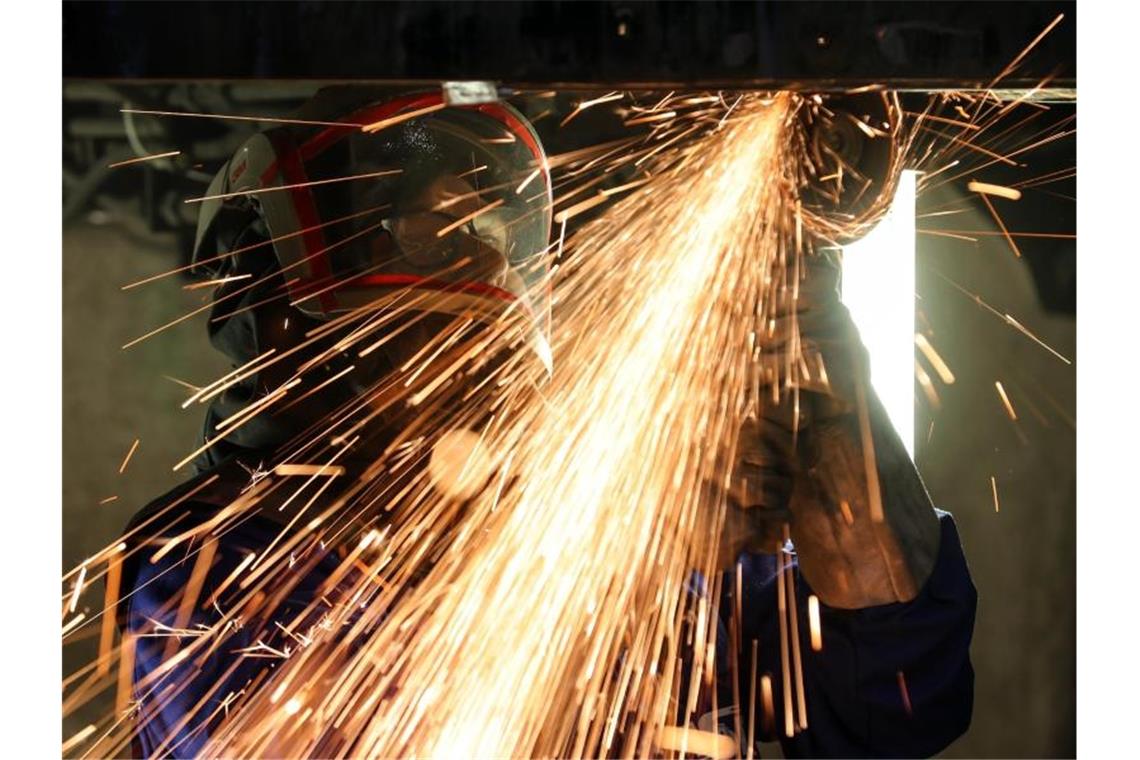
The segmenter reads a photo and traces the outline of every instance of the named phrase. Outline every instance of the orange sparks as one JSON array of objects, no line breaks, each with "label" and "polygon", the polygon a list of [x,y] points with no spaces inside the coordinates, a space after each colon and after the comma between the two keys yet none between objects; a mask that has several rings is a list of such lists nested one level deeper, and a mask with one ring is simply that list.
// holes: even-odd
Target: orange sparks
[{"label": "orange sparks", "polygon": [[120,644],[119,653],[119,667],[117,675],[117,685],[115,701],[115,713],[121,715],[126,711],[131,701],[135,654],[135,634],[125,633]]},{"label": "orange sparks", "polygon": [[1012,421],[1016,421],[1018,417],[1002,384],[1001,381],[995,381],[995,386],[1008,415]]},{"label": "orange sparks", "polygon": [[203,281],[196,283],[191,283],[183,286],[183,290],[189,290],[187,291],[219,286],[227,283],[251,278],[254,275],[247,273],[242,275],[238,275]]},{"label": "orange sparks", "polygon": [[111,649],[114,638],[116,617],[114,613],[119,597],[122,558],[116,554],[110,557],[105,585],[104,610],[100,634],[98,667],[97,671],[101,676],[110,674],[111,656]]},{"label": "orange sparks", "polygon": [[81,566],[79,574],[75,584],[68,604],[67,611],[71,613],[75,612],[83,587],[87,572],[87,565],[86,563]]},{"label": "orange sparks", "polygon": [[104,505],[116,501],[119,497],[116,495],[112,495],[98,502],[99,505]]},{"label": "orange sparks", "polygon": [[1020,258],[1021,254],[1012,236],[1011,236],[1004,223],[989,200],[986,194],[978,194],[994,219],[1007,241],[1009,245],[1017,257]]},{"label": "orange sparks", "polygon": [[932,407],[936,410],[941,409],[941,403],[936,390],[930,377],[923,367],[917,359],[914,362],[914,369],[916,377],[921,387]]},{"label": "orange sparks", "polygon": [[1024,335],[1065,363],[1071,365],[1071,361],[1038,338],[1038,337],[1026,328],[1017,320],[1007,313],[1004,313],[1003,316],[1006,322],[1012,326]]},{"label": "orange sparks", "polygon": [[587,199],[571,206],[557,213],[554,218],[555,223],[562,224],[574,216],[598,205],[608,200],[608,195],[599,193]]},{"label": "orange sparks", "polygon": [[1016,67],[1042,39],[1048,35],[1064,18],[1064,14],[1061,13],[1035,38],[992,80],[986,88],[988,90],[992,89],[999,81],[1016,68]]},{"label": "orange sparks", "polygon": [[93,724],[89,724],[62,744],[61,750],[61,754],[66,757],[71,750],[95,733],[97,727]]},{"label": "orange sparks", "polygon": [[130,461],[141,440],[136,438],[130,449],[127,453],[118,470],[119,474],[123,474]]},{"label": "orange sparks", "polygon": [[1015,201],[1021,198],[1021,191],[1013,188],[987,183],[972,180],[966,185],[969,191],[985,195],[991,195],[1000,197]]},{"label": "orange sparks", "polygon": [[763,725],[765,733],[770,731],[775,722],[774,703],[772,680],[770,675],[766,674],[761,677],[761,702],[763,714]]},{"label": "orange sparks", "polygon": [[819,600],[817,596],[813,594],[808,596],[808,607],[811,649],[817,652],[822,650],[822,633],[821,629]]},{"label": "orange sparks", "polygon": [[737,756],[737,744],[728,736],[687,727],[665,726],[657,733],[656,742],[658,748],[667,752],[676,752],[682,755],[694,755],[712,758],[729,758]]},{"label": "orange sparks", "polygon": [[900,693],[905,711],[908,716],[913,716],[912,706],[905,678],[903,671],[897,671],[897,679]]},{"label": "orange sparks", "polygon": [[292,119],[261,116],[250,116],[223,114],[188,112],[178,112],[155,110],[132,109],[124,108],[120,112],[133,114],[178,117],[188,117],[257,122],[267,123],[290,124],[305,126],[319,126],[355,128],[364,126],[357,123]]},{"label": "orange sparks", "polygon": [[915,344],[920,350],[938,374],[943,383],[949,385],[955,383],[955,378],[948,366],[923,334],[916,332],[915,339]]},{"label": "orange sparks", "polygon": [[436,231],[436,237],[441,238],[466,224],[481,215],[496,208],[504,203],[504,199],[500,198],[474,211],[460,218],[448,225]]},{"label": "orange sparks", "polygon": [[188,204],[214,200],[218,200],[300,188],[317,186],[349,181],[387,176],[401,173],[402,169],[389,169],[374,172],[284,185],[277,185],[233,192],[185,199],[184,203]]},{"label": "orange sparks", "polygon": [[346,471],[345,467],[340,465],[334,465],[294,464],[284,463],[276,466],[274,470],[275,474],[282,476],[319,476],[321,475],[333,477],[344,475]]},{"label": "orange sparks", "polygon": [[563,127],[583,111],[595,105],[620,100],[624,95],[619,92],[611,92],[609,94],[590,100],[580,102],[570,114],[569,114],[560,122],[559,127]]},{"label": "orange sparks", "polygon": [[520,184],[515,191],[520,196],[523,191],[541,172],[541,167],[534,169]]},{"label": "orange sparks", "polygon": [[66,637],[68,633],[75,629],[86,617],[85,613],[81,612],[64,625],[61,631],[62,636]]},{"label": "orange sparks", "polygon": [[841,512],[845,521],[849,525],[854,525],[854,517],[848,501],[846,500],[841,500],[840,505]]},{"label": "orange sparks", "polygon": [[109,164],[107,168],[111,169],[133,164],[177,156],[182,152],[178,150],[143,156],[116,162]]},{"label": "orange sparks", "polygon": [[991,475],[991,486],[995,512],[1000,512],[1000,506],[996,484],[996,477]]}]

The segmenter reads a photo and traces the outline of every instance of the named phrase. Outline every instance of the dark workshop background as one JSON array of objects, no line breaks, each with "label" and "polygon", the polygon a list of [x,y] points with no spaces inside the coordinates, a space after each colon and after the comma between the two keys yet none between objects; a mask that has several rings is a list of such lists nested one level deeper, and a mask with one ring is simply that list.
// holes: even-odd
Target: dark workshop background
[{"label": "dark workshop background", "polygon": [[[981,231],[976,243],[926,233],[917,235],[917,321],[956,375],[955,384],[940,388],[941,408],[935,412],[916,385],[916,461],[937,506],[955,513],[980,599],[972,653],[977,679],[971,730],[944,753],[945,757],[1072,757],[1076,751],[1075,702],[1075,367],[1063,363],[948,282],[952,281],[1018,321],[1059,352],[1076,363],[1075,240],[1020,239],[1022,258],[1015,257],[984,208],[966,196],[965,178],[919,201],[919,212],[952,204],[971,210],[950,218],[919,218],[919,227]],[[204,312],[128,350],[123,344],[208,302],[209,290],[185,290],[192,281],[177,275],[126,291],[121,286],[186,264],[195,212],[181,200],[202,193],[213,172],[257,125],[123,116],[121,107],[284,116],[317,87],[317,82],[264,81],[120,83],[154,70],[142,51],[122,44],[123,68],[98,72],[121,82],[73,78],[64,83],[63,154],[63,571],[115,540],[131,513],[187,476],[170,468],[194,447],[202,426],[203,407],[180,408],[188,392],[178,381],[201,386],[230,368],[207,343]],[[1072,233],[1075,229],[1075,179],[1027,189],[1021,202],[1000,205],[1007,227],[1016,231]],[[522,99],[520,104],[531,119],[552,106],[554,110],[537,124],[551,154],[594,142],[615,124],[606,114],[585,112],[568,134],[553,129],[580,95],[566,92],[543,104]],[[89,51],[99,27],[72,7],[65,9],[65,72],[86,54],[89,61],[117,60],[115,51]],[[1069,136],[1026,156],[1025,177],[1075,166],[1075,139]],[[989,38],[977,49],[951,34],[968,60],[1009,60],[1012,56]],[[184,151],[175,162],[154,162],[109,170],[110,162],[175,149]],[[651,41],[653,28],[637,25],[639,4],[625,4],[635,10],[608,19]],[[1019,414],[1016,424],[1005,415],[993,384],[1001,380]],[[818,66],[851,60],[849,75],[858,80],[863,59],[839,56],[829,48]],[[734,38],[723,54],[727,67],[754,44]],[[65,652],[64,674],[86,661],[79,645]],[[90,713],[82,712],[65,720],[65,736],[87,725]],[[928,36],[914,42],[893,40],[895,56],[912,44],[931,54]],[[1075,102],[1052,105],[1050,120],[1075,114]],[[255,45],[245,50],[257,66],[275,54]],[[644,71],[661,64],[683,79],[682,63],[646,61]],[[118,468],[135,439],[141,442],[123,475]],[[1013,31],[1020,34],[1043,26],[1035,16]],[[1000,183],[1012,179],[995,170],[977,178]],[[995,512],[990,476],[996,477],[1001,509]],[[548,60],[537,56],[532,63],[541,79]],[[387,40],[384,56],[403,49],[397,40]],[[456,62],[452,48],[441,47],[444,62]],[[915,29],[899,26],[900,39]]]}]

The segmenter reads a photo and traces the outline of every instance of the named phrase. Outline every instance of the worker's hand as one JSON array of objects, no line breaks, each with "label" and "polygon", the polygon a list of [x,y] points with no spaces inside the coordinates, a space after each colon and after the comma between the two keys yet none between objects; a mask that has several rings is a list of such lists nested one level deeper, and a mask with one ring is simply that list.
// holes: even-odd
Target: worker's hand
[{"label": "worker's hand", "polygon": [[[818,597],[829,606],[853,609],[913,599],[927,580],[936,559],[941,535],[933,506],[909,457],[870,387],[867,357],[851,319],[838,297],[839,262],[835,257],[812,256],[794,310],[779,311],[764,344],[768,360],[775,367],[806,366],[809,372],[793,375],[792,389],[782,388],[778,401],[768,400],[759,419],[745,424],[739,445],[734,482],[726,528],[728,546],[769,551],[780,536],[772,524],[786,513],[801,572]],[[799,351],[804,364],[793,361]],[[874,441],[866,452],[864,441]]]}]

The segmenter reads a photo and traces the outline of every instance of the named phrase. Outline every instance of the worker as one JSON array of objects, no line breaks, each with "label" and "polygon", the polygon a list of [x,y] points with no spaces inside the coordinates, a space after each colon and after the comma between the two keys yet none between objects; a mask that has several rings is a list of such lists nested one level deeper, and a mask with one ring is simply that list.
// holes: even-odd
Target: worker
[{"label": "worker", "polygon": [[[312,498],[331,505],[379,456],[410,435],[407,407],[386,402],[391,377],[405,377],[414,358],[447,334],[455,345],[486,345],[484,364],[442,390],[438,414],[459,413],[461,397],[498,391],[481,381],[501,361],[518,361],[537,381],[551,370],[547,247],[550,236],[551,183],[538,135],[519,113],[504,103],[449,107],[436,92],[384,98],[364,87],[322,89],[292,123],[253,137],[218,173],[200,212],[193,266],[219,282],[209,323],[210,341],[235,362],[222,392],[212,392],[194,478],[144,507],[127,527],[120,626],[134,644],[135,754],[147,757],[197,755],[224,725],[231,703],[264,683],[280,655],[294,646],[280,620],[297,630],[319,623],[312,603],[352,584],[334,547],[314,549],[268,587],[272,598],[253,605],[234,577],[253,571],[299,520],[301,500],[276,468],[330,426],[358,418],[352,450],[336,461],[348,473]],[[737,661],[748,663],[753,640],[763,642],[757,668],[782,685],[776,592],[776,553],[789,557],[803,610],[809,593],[820,599],[823,650],[802,649],[806,728],[785,736],[782,691],[775,701],[775,721],[764,721],[756,704],[758,736],[779,737],[788,756],[914,756],[935,754],[966,729],[970,720],[973,678],[968,653],[976,598],[951,517],[936,510],[868,387],[857,336],[838,298],[834,262],[822,256],[803,299],[781,316],[778,337],[794,322],[828,368],[828,381],[772,405],[745,426],[730,490],[722,555],[741,579]],[[730,619],[722,615],[718,638],[719,711],[699,721],[734,736]],[[867,429],[875,440],[878,499],[871,498],[862,446]],[[331,347],[353,330],[366,330],[369,350],[337,351]],[[287,393],[302,367],[319,393]],[[489,342],[487,329],[511,313],[513,328]],[[214,639],[209,647],[189,647],[204,630]],[[519,178],[535,174],[528,192],[518,192]],[[194,605],[181,604],[190,585],[198,590]],[[376,133],[336,124],[379,124]],[[724,583],[728,611],[735,583]],[[272,411],[242,414],[260,403]]]}]

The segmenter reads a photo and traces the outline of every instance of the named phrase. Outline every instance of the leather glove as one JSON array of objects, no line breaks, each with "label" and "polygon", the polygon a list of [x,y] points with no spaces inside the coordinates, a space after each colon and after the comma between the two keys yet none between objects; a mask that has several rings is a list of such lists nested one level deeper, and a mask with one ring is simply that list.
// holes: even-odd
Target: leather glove
[{"label": "leather glove", "polygon": [[769,395],[758,419],[748,420],[742,428],[731,485],[722,550],[774,551],[782,542],[784,521],[788,524],[802,574],[819,598],[830,607],[854,609],[914,599],[933,570],[940,541],[940,530],[934,508],[914,466],[870,386],[867,356],[851,318],[839,299],[840,262],[836,254],[810,254],[803,257],[807,270],[792,308],[777,308],[762,342],[766,376],[785,387],[775,403]]}]

